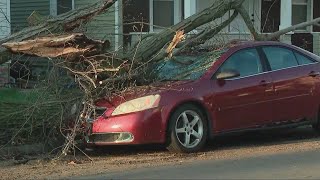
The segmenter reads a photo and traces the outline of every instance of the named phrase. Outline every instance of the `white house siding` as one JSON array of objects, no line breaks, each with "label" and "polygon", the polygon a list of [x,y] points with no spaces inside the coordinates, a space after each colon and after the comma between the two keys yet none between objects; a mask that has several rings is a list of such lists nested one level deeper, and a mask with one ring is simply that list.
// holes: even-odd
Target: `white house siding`
[{"label": "white house siding", "polygon": [[[10,4],[9,0],[0,0],[0,39],[3,38],[4,38],[10,34]],[[9,63],[3,63],[5,64],[0,65],[0,87],[9,82]]]},{"label": "white house siding", "polygon": [[313,33],[313,48],[314,52],[312,53],[319,55],[320,55],[320,34],[318,33]]},{"label": "white house siding", "polygon": [[0,39],[5,37],[9,35],[10,33],[10,1],[8,0],[0,0]]},{"label": "white house siding", "polygon": [[[89,22],[89,23],[82,27],[81,28],[85,31],[86,35],[92,38],[102,40],[107,40],[111,41],[112,49],[114,49],[115,43],[115,8],[114,6],[109,9],[109,10],[102,14],[94,18],[95,19]],[[93,3],[98,1],[100,0],[90,0],[92,1],[84,0],[75,0],[75,9],[82,8],[80,7],[86,6],[91,3]]]},{"label": "white house siding", "polygon": [[50,0],[10,0],[11,12],[11,30],[12,32],[16,32],[24,28],[29,26],[27,19],[31,14],[35,11],[44,17],[48,17],[50,14]]}]

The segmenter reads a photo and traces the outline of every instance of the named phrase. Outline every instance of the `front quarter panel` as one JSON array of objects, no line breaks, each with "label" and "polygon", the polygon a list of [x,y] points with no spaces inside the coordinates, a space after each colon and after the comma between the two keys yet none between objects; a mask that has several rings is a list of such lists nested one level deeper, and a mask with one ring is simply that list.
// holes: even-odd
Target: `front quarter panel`
[{"label": "front quarter panel", "polygon": [[191,103],[195,104],[202,107],[198,107],[204,112],[208,119],[210,127],[209,129],[212,130],[214,125],[211,121],[212,119],[211,117],[215,107],[213,103],[206,100],[206,98],[213,93],[213,84],[211,80],[199,80],[191,83],[186,86],[175,89],[171,89],[162,94],[161,97],[160,105],[162,108],[162,129],[167,130],[171,114],[180,106],[184,104]]}]

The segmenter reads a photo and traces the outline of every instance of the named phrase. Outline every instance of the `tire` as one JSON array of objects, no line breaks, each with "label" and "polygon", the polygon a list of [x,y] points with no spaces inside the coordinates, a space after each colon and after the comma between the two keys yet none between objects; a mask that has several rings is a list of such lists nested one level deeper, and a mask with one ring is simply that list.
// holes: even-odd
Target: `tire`
[{"label": "tire", "polygon": [[315,117],[317,120],[318,121],[314,124],[312,126],[315,131],[320,134],[320,115],[319,117],[320,113],[319,111],[316,117]]},{"label": "tire", "polygon": [[169,121],[167,145],[167,149],[172,152],[177,153],[192,153],[201,150],[206,143],[208,131],[208,121],[201,110],[195,106],[190,104],[185,104],[176,109],[172,115]]}]

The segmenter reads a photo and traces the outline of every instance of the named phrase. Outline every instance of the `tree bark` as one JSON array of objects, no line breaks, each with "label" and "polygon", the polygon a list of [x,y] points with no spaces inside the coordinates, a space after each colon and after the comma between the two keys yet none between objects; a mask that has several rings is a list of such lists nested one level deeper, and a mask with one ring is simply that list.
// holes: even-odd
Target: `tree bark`
[{"label": "tree bark", "polygon": [[18,42],[10,42],[2,44],[7,49],[14,53],[21,53],[34,56],[54,58],[62,58],[66,60],[73,60],[78,57],[83,56],[90,56],[99,54],[103,53],[105,49],[107,49],[110,45],[109,41],[102,42],[104,41],[93,40],[88,38],[84,35],[80,33],[75,33],[77,34],[54,36],[49,36],[37,38],[33,40],[29,40]]},{"label": "tree bark", "polygon": [[209,40],[219,33],[221,30],[227,26],[237,17],[238,13],[239,12],[235,11],[234,12],[230,18],[226,20],[216,27],[215,28],[209,27],[208,27],[200,33],[195,37],[185,43],[182,44],[180,48],[177,49],[174,53],[174,55],[178,55],[183,50],[191,47],[200,45],[204,43],[208,40]]},{"label": "tree bark", "polygon": [[236,8],[236,11],[241,15],[249,30],[252,35],[253,35],[254,39],[260,41],[258,40],[262,40],[264,39],[261,34],[258,33],[255,28],[253,22],[252,22],[250,17],[248,13],[244,7],[242,6],[240,6]]},{"label": "tree bark", "polygon": [[[8,42],[18,42],[33,38],[40,36],[57,33],[57,34],[65,32],[72,32],[76,28],[83,24],[85,24],[91,20],[96,16],[108,10],[117,0],[102,0],[91,5],[67,12],[38,25],[26,28],[16,33],[15,33],[8,37],[0,40],[0,44]],[[0,65],[8,61],[11,53],[6,52],[6,48],[0,48]]]},{"label": "tree bark", "polygon": [[307,27],[312,25],[319,26],[320,24],[320,17],[318,18],[317,18],[307,22],[305,22],[295,25],[289,27],[278,31],[271,34],[265,36],[264,40],[272,40],[280,37],[280,36],[290,32],[298,29]]}]

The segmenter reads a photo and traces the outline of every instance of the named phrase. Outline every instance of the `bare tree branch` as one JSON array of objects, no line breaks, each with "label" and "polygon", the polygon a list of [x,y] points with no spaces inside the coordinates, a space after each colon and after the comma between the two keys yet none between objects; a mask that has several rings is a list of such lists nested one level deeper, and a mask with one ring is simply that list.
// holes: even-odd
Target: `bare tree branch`
[{"label": "bare tree branch", "polygon": [[305,22],[295,25],[289,27],[278,31],[273,33],[266,36],[265,40],[272,40],[281,36],[282,35],[286,34],[287,33],[295,30],[304,28],[310,26],[315,25],[317,26],[320,22],[320,17],[318,18],[317,18],[307,22]]},{"label": "bare tree branch", "polygon": [[216,35],[224,28],[227,26],[237,17],[238,13],[239,12],[235,11],[234,12],[231,17],[226,20],[214,28],[210,27],[208,27],[201,32],[195,37],[183,44],[180,48],[175,51],[174,55],[176,55],[180,53],[183,50],[190,47],[199,45],[204,43],[212,38]]},{"label": "bare tree branch", "polygon": [[236,8],[236,12],[237,10],[242,17],[248,28],[250,32],[253,36],[255,40],[263,40],[263,39],[262,35],[257,32],[252,21],[251,20],[251,19],[247,11],[244,6],[240,6]]},{"label": "bare tree branch", "polygon": [[[150,60],[150,58],[157,54],[163,55],[163,53],[159,53],[167,43],[171,41],[177,31],[182,30],[186,33],[191,31],[200,26],[215,20],[216,19],[222,17],[230,10],[234,9],[239,6],[241,6],[244,0],[220,0],[201,12],[195,14],[177,24],[172,26],[168,29],[164,30],[155,36],[144,40],[140,44],[138,49],[132,49],[122,58],[127,59],[132,59],[133,56],[136,60],[140,62],[145,62]],[[156,59],[163,58],[158,56]]]},{"label": "bare tree branch", "polygon": [[319,26],[320,20],[320,18],[317,18],[310,21],[305,22],[295,25],[289,27],[270,34],[261,34],[257,32],[252,22],[248,13],[244,7],[242,6],[237,6],[236,9],[242,17],[248,28],[253,36],[255,40],[261,41],[265,40],[263,41],[278,39],[280,36],[292,31],[310,26],[315,25],[315,26]]}]

